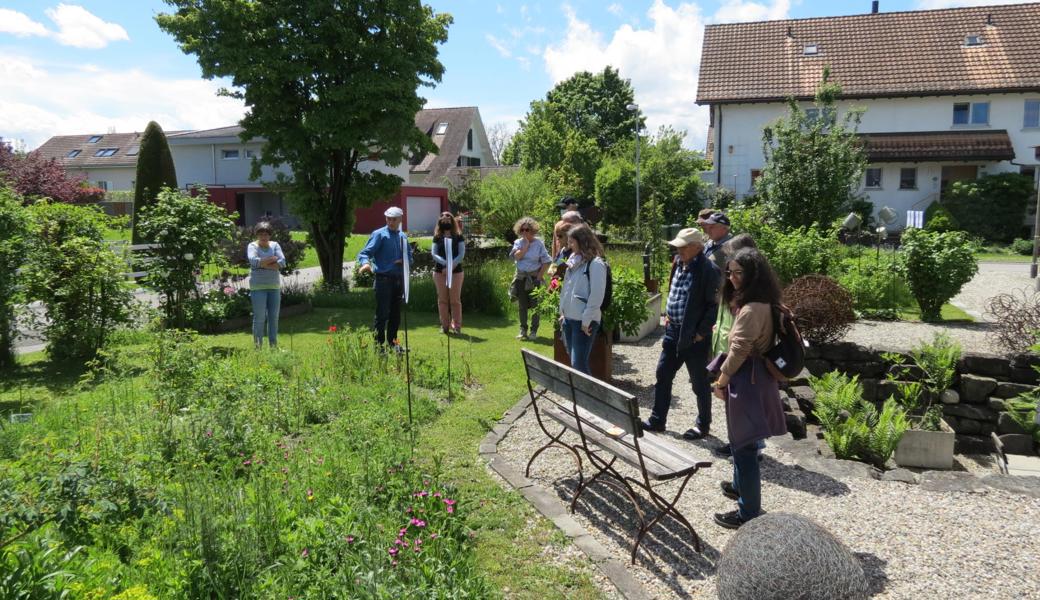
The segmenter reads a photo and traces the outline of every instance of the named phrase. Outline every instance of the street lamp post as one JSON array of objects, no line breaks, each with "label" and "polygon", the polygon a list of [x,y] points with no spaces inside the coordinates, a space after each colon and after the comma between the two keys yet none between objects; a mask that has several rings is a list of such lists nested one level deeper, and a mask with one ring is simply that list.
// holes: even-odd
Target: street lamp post
[{"label": "street lamp post", "polygon": [[637,228],[637,240],[641,238],[640,199],[640,140],[639,131],[640,127],[639,118],[639,108],[638,104],[632,103],[626,106],[627,110],[636,112],[635,135],[636,148],[635,181],[636,222]]}]

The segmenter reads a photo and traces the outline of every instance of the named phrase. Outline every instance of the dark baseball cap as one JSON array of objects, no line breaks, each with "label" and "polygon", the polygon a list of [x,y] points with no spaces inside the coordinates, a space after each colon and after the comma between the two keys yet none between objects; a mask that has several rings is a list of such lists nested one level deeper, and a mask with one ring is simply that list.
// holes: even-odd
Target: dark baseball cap
[{"label": "dark baseball cap", "polygon": [[720,212],[716,212],[711,215],[705,219],[701,220],[701,223],[710,225],[719,224],[727,226],[730,226],[730,220],[724,213]]}]

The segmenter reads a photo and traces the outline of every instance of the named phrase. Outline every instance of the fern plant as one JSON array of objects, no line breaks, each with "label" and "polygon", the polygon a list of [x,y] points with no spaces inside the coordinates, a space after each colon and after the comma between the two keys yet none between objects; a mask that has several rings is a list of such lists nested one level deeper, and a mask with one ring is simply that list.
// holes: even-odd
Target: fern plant
[{"label": "fern plant", "polygon": [[869,452],[872,462],[880,466],[885,464],[891,457],[904,433],[911,426],[906,412],[892,396],[885,402],[880,413],[876,413],[876,421],[870,429],[868,444]]},{"label": "fern plant", "polygon": [[847,416],[861,412],[863,388],[857,376],[850,377],[837,371],[831,371],[819,377],[810,377],[810,384],[816,395],[815,405],[813,413],[825,430],[835,429]]},{"label": "fern plant", "polygon": [[895,366],[909,368],[914,366],[919,374],[919,381],[898,381],[896,375],[890,372],[885,378],[898,384],[896,399],[909,415],[909,421],[912,428],[933,431],[941,430],[942,410],[935,402],[951,386],[956,373],[956,365],[961,356],[961,347],[945,333],[937,333],[930,343],[924,343],[910,351],[909,362],[897,353],[885,353],[881,355],[885,361]]},{"label": "fern plant", "polygon": [[[903,434],[910,426],[906,411],[896,399],[891,397],[885,402],[880,413],[873,404],[863,400],[863,388],[857,376],[850,377],[837,371],[833,371],[810,379],[810,384],[816,393],[816,404],[813,413],[824,428],[824,438],[837,458],[865,460],[881,467],[889,460]],[[906,393],[919,396],[920,388],[911,386]]]}]

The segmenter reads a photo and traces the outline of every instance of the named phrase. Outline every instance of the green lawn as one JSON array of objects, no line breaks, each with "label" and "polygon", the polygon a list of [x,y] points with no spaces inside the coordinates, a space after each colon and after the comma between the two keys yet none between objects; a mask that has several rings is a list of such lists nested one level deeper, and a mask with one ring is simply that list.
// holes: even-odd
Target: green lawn
[{"label": "green lawn", "polygon": [[[942,305],[941,312],[941,317],[943,322],[955,322],[966,323],[974,322],[974,318],[963,310],[949,303]],[[901,308],[899,312],[899,319],[907,321],[920,321],[920,310],[917,304]]]},{"label": "green lawn", "polygon": [[1032,262],[1032,257],[1028,256],[1006,253],[983,252],[975,254],[979,262],[995,262],[1018,263],[1027,263]]}]

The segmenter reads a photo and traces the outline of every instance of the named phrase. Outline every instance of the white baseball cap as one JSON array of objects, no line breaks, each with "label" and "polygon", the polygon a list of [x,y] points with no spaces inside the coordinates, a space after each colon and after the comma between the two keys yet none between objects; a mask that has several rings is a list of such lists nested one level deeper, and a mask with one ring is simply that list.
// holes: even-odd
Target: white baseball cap
[{"label": "white baseball cap", "polygon": [[384,212],[384,216],[390,218],[401,218],[404,214],[403,210],[399,207],[395,206],[392,206]]}]

